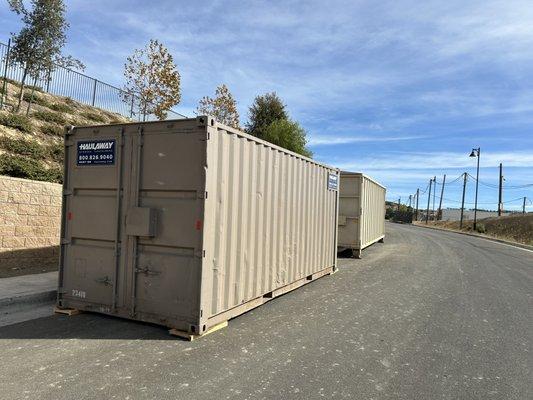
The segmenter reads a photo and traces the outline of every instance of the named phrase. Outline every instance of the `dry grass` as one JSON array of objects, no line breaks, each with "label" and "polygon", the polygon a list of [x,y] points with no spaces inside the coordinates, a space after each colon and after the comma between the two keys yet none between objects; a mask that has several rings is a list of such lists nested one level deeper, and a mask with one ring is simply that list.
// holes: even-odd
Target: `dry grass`
[{"label": "dry grass", "polygon": [[[487,236],[515,242],[529,245],[533,245],[533,213],[517,214],[507,216],[486,218],[478,220],[477,225],[478,232],[473,232],[473,221],[470,220],[464,221],[462,230],[459,227],[459,221],[442,221],[430,222],[429,225],[450,230],[477,233]],[[417,222],[414,224],[425,225],[425,222]]]}]

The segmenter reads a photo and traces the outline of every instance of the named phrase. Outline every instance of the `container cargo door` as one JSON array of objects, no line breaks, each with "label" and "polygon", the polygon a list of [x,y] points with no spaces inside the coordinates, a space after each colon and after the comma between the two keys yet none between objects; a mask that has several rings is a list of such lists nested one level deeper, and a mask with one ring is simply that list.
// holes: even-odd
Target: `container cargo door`
[{"label": "container cargo door", "polygon": [[132,168],[129,183],[128,206],[125,219],[125,244],[124,264],[127,275],[126,303],[131,315],[169,325],[169,321],[192,321],[198,319],[199,285],[201,273],[203,211],[205,194],[206,128],[198,125],[198,121],[190,120],[188,125],[181,121],[178,129],[172,129],[172,124],[146,124],[132,138]]},{"label": "container cargo door", "polygon": [[361,229],[362,206],[361,201],[361,185],[362,179],[360,175],[341,172],[340,179],[339,208],[338,246],[342,249],[349,248],[356,249],[360,249],[361,235],[360,233]]},{"label": "container cargo door", "polygon": [[121,180],[121,168],[125,161],[123,155],[124,136],[122,127],[109,126],[96,128],[77,128],[66,136],[65,157],[66,168],[63,203],[63,220],[61,236],[61,259],[59,301],[59,305],[93,309],[104,312],[110,312],[114,307],[114,285],[118,271],[120,239],[120,207],[122,199]]}]

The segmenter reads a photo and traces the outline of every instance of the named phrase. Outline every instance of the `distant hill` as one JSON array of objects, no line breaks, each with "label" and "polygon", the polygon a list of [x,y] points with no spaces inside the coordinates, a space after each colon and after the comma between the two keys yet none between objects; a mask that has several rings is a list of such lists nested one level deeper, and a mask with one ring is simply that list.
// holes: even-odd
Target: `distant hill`
[{"label": "distant hill", "polygon": [[[63,142],[64,127],[70,125],[89,125],[128,122],[128,119],[120,115],[79,103],[67,97],[56,96],[43,92],[39,89],[35,90],[29,116],[25,116],[31,90],[26,89],[20,112],[16,114],[12,112],[17,102],[20,89],[17,83],[10,80],[7,86],[7,96],[3,110],[0,110],[0,175],[5,175],[23,178],[55,182],[62,182]],[[0,79],[0,92],[4,81]]]}]

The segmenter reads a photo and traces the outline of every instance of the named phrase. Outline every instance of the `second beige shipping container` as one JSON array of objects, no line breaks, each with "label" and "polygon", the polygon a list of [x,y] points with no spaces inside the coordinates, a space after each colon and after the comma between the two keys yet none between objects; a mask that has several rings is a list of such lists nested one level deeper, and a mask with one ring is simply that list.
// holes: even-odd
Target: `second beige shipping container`
[{"label": "second beige shipping container", "polygon": [[384,230],[385,226],[385,195],[386,191],[385,187],[369,177],[361,173],[349,172],[341,171],[340,180],[339,216],[338,237],[338,247],[339,251],[351,250],[356,258],[360,258],[363,249],[378,241],[383,241],[385,234]]}]

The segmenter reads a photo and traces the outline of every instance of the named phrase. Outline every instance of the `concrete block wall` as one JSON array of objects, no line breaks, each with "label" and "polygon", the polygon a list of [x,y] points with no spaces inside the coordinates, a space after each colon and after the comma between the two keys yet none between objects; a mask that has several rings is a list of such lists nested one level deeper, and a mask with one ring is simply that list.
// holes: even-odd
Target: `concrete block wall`
[{"label": "concrete block wall", "polygon": [[58,262],[62,189],[60,184],[0,176],[0,267],[11,268],[50,267]]}]

